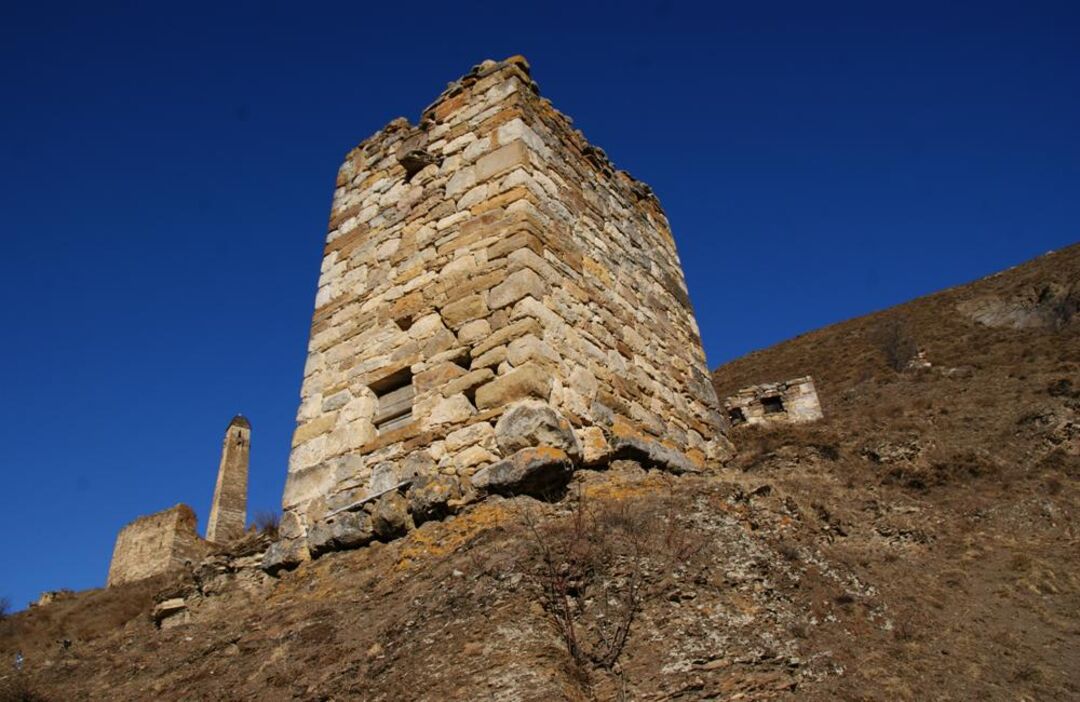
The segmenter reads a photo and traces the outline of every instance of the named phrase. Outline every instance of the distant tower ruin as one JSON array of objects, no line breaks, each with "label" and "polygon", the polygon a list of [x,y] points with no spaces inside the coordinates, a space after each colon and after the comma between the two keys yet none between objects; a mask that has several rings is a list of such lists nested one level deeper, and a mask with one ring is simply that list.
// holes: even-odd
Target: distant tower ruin
[{"label": "distant tower ruin", "polygon": [[217,480],[206,533],[207,541],[220,544],[228,543],[241,537],[245,534],[247,490],[250,448],[251,428],[249,421],[240,414],[230,421],[225,434]]},{"label": "distant tower ruin", "polygon": [[364,543],[371,501],[405,495],[418,522],[432,512],[425,491],[436,481],[443,503],[536,489],[541,471],[563,480],[574,468],[626,457],[675,472],[704,471],[730,452],[672,233],[658,201],[650,187],[618,169],[540,94],[521,56],[484,62],[447,88],[414,125],[400,117],[352,150],[340,167],[331,212],[283,501],[282,534],[293,556],[324,548],[326,541]]}]

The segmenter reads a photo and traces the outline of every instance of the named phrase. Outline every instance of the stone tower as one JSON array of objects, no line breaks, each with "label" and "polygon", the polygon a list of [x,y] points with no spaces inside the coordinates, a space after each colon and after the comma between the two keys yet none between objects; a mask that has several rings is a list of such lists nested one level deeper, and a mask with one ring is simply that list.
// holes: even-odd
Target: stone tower
[{"label": "stone tower", "polygon": [[225,434],[218,475],[206,533],[207,540],[214,543],[223,544],[242,537],[245,532],[247,491],[251,429],[249,421],[240,414],[230,421]]},{"label": "stone tower", "polygon": [[704,470],[729,450],[672,234],[659,202],[648,186],[619,170],[540,94],[524,58],[514,57],[501,62],[485,61],[442,93],[414,126],[400,117],[351,151],[338,171],[283,502],[282,536],[293,545],[351,511],[361,523],[372,499],[438,478],[443,492],[466,502],[489,493],[531,489],[527,478],[546,465],[563,471],[625,457],[677,472]]}]

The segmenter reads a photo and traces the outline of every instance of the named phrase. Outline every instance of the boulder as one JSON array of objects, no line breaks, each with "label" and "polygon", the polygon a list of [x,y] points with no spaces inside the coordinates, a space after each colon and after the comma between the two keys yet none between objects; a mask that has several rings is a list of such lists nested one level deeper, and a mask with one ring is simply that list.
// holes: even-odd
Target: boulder
[{"label": "boulder", "polygon": [[408,502],[401,494],[395,491],[382,496],[376,503],[371,518],[374,532],[378,537],[387,540],[403,535],[407,531],[409,524]]},{"label": "boulder", "polygon": [[441,475],[429,475],[419,476],[413,482],[406,495],[409,510],[417,523],[430,519],[442,517],[450,511],[448,504],[451,500],[461,500],[461,489],[457,479],[451,476]]},{"label": "boulder", "polygon": [[495,434],[497,443],[504,456],[510,456],[522,449],[544,446],[560,449],[573,459],[578,460],[581,455],[580,446],[569,422],[545,402],[537,401],[526,401],[515,405],[502,415],[495,426]]},{"label": "boulder", "polygon": [[509,495],[525,494],[543,498],[549,497],[563,490],[571,477],[573,469],[572,461],[564,450],[548,446],[521,449],[509,458],[482,469],[472,476],[471,482],[476,489],[482,492]]},{"label": "boulder", "polygon": [[307,541],[312,556],[316,557],[330,551],[352,549],[368,544],[374,537],[371,517],[362,512],[341,512],[318,523],[309,531]]},{"label": "boulder", "polygon": [[283,570],[292,570],[308,559],[309,555],[306,543],[303,539],[292,539],[279,541],[271,544],[263,558],[261,566],[264,571],[271,575],[275,575]]}]

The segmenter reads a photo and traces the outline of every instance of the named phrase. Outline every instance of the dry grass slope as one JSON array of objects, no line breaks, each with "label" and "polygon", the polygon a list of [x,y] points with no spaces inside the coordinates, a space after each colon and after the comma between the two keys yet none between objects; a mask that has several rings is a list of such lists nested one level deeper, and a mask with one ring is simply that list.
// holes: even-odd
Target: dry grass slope
[{"label": "dry grass slope", "polygon": [[[325,556],[264,585],[200,591],[194,575],[83,593],[0,621],[0,661],[24,651],[24,672],[0,671],[0,700],[630,700],[1071,700],[1080,697],[1080,583],[1076,526],[1080,347],[1075,309],[1080,246],[975,283],[809,334],[719,368],[714,379],[721,395],[744,385],[812,373],[828,418],[814,425],[734,433],[741,452],[720,476],[670,476],[620,460],[604,472],[582,471],[559,502],[494,498],[446,520],[428,522],[398,541]],[[190,624],[158,631],[149,616],[154,600],[179,593],[198,601]],[[909,340],[926,351],[931,369],[903,370]]]}]

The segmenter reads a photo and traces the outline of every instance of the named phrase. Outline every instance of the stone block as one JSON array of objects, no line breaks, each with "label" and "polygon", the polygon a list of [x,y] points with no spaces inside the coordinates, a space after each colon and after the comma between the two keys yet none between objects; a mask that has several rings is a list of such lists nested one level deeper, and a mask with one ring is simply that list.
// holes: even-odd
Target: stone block
[{"label": "stone block", "polygon": [[504,406],[515,401],[528,398],[547,400],[552,386],[552,378],[548,372],[535,365],[529,364],[513,370],[505,375],[498,377],[476,390],[476,405],[479,410]]},{"label": "stone block", "polygon": [[523,494],[548,498],[564,489],[572,474],[572,463],[566,453],[560,449],[549,447],[524,448],[509,458],[494,464],[477,472],[471,479],[472,485],[481,492],[505,495],[516,495]]},{"label": "stone block", "polygon": [[488,307],[482,294],[474,294],[453,302],[443,307],[440,313],[445,324],[452,329],[457,329],[467,322],[486,316],[488,312]]},{"label": "stone block", "polygon": [[475,166],[475,182],[483,182],[496,175],[500,174],[517,167],[529,164],[529,150],[524,142],[518,140],[509,143],[479,158]]},{"label": "stone block", "polygon": [[546,446],[561,449],[572,458],[580,457],[581,451],[570,423],[546,403],[538,401],[525,401],[513,406],[502,414],[495,426],[494,430],[497,443],[504,456],[511,455],[522,449],[540,446]]},{"label": "stone block", "polygon": [[443,475],[419,476],[410,487],[406,495],[409,510],[417,524],[427,520],[444,516],[450,511],[450,503],[461,499],[460,484],[455,477]]},{"label": "stone block", "polygon": [[375,536],[371,518],[365,512],[340,512],[315,525],[309,532],[307,538],[308,548],[312,557],[317,557],[327,552],[357,548],[370,542]]},{"label": "stone block", "polygon": [[395,491],[385,495],[376,502],[371,518],[374,533],[382,539],[387,540],[403,535],[412,524],[408,510],[408,502],[402,495]]},{"label": "stone block", "polygon": [[547,291],[547,286],[537,273],[527,268],[522,268],[510,274],[504,282],[491,289],[489,297],[489,308],[494,309],[505,307],[527,296],[531,296],[539,300],[543,298]]}]

